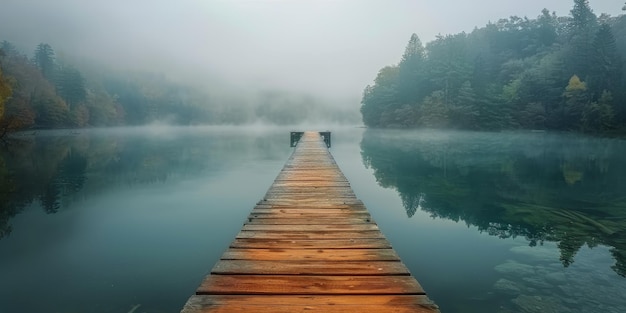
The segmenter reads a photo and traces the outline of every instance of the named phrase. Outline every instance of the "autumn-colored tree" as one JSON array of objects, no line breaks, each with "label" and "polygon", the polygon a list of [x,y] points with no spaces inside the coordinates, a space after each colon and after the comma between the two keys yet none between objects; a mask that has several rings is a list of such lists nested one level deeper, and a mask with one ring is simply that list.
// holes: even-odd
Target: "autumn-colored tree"
[{"label": "autumn-colored tree", "polygon": [[582,112],[589,103],[589,96],[587,91],[588,89],[586,83],[580,80],[580,79],[577,75],[573,75],[565,89],[563,96],[565,97],[565,102],[564,111],[566,125],[571,129],[579,129],[581,125]]},{"label": "autumn-colored tree", "polygon": [[[12,89],[9,83],[8,79],[5,78],[2,71],[2,67],[0,65],[0,138],[4,137],[8,131],[7,122],[4,117],[6,109],[5,108],[5,104],[12,94]],[[0,50],[0,58],[4,58],[5,54],[3,50]]]},{"label": "autumn-colored tree", "polygon": [[[52,102],[60,100],[55,92],[54,86],[44,77],[42,73],[25,55],[21,55],[15,51],[6,55],[1,61],[2,68],[6,76],[10,77],[13,86],[13,92],[11,97],[5,104],[6,108],[4,118],[5,122],[5,126],[13,130],[30,127],[36,123],[35,118],[41,113],[37,111],[36,104],[41,108],[41,103],[45,102],[42,96],[46,95]],[[3,43],[3,46],[11,44]]]},{"label": "autumn-colored tree", "polygon": [[3,75],[2,69],[0,67],[0,120],[2,120],[4,116],[5,110],[5,104],[6,102],[12,94],[12,89],[7,80]]}]

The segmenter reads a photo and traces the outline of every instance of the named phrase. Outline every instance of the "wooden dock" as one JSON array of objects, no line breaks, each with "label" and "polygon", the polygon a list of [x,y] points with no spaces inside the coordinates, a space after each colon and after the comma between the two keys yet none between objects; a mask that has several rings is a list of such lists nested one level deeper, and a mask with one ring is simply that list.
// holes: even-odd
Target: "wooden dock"
[{"label": "wooden dock", "polygon": [[379,229],[362,202],[356,198],[347,180],[336,164],[326,145],[317,132],[305,132],[293,153],[263,199],[255,207],[240,232],[227,250],[185,305],[181,313],[220,312],[415,312],[427,313],[439,312],[437,306],[429,300],[422,288],[403,263]]}]

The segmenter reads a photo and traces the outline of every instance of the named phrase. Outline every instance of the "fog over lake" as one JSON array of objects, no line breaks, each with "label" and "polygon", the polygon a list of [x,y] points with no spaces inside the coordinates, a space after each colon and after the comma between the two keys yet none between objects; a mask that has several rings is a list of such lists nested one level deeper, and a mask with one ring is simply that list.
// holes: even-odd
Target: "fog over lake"
[{"label": "fog over lake", "polygon": [[331,131],[331,154],[387,239],[426,292],[444,313],[626,312],[626,61],[626,5],[623,0],[486,0],[482,1],[348,0],[108,0],[2,0],[0,12],[0,312],[177,313],[230,244],[291,155],[290,131]]},{"label": "fog over lake", "polygon": [[[618,312],[626,308],[621,296],[626,290],[624,254],[625,170],[620,158],[626,151],[624,140],[541,133],[492,133],[429,131],[402,132],[340,127],[331,128],[333,139],[331,152],[354,190],[411,271],[444,312],[524,312],[547,303],[558,312]],[[2,190],[15,190],[3,196],[0,248],[0,309],[4,312],[68,311],[91,312],[126,312],[139,303],[139,312],[177,312],[236,235],[254,204],[262,198],[293,149],[289,147],[289,128],[211,127],[175,128],[162,127],[95,130],[71,134],[64,131],[40,133],[33,137],[23,136],[22,144],[10,153],[2,153]],[[32,301],[32,290],[43,290],[53,288]]]}]

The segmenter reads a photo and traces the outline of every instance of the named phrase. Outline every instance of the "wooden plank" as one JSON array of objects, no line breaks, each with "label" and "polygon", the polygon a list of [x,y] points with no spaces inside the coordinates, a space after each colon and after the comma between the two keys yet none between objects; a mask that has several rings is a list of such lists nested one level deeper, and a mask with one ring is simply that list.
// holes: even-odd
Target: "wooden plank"
[{"label": "wooden plank", "polygon": [[292,207],[296,206],[313,207],[319,206],[320,208],[340,206],[343,205],[351,206],[356,205],[360,205],[364,207],[363,203],[359,200],[355,200],[352,198],[320,198],[316,199],[314,198],[301,200],[287,199],[282,199],[268,199],[260,201],[261,202],[257,204],[270,205],[273,207],[288,206]]},{"label": "wooden plank", "polygon": [[438,307],[424,295],[389,295],[367,296],[267,296],[245,295],[236,296],[228,295],[195,295],[188,300],[181,313],[248,312],[260,313],[269,312],[287,313],[296,312],[324,312],[333,313],[338,312],[345,313],[349,312],[370,313],[374,312],[417,313],[433,313]]},{"label": "wooden plank", "polygon": [[[345,200],[349,198],[341,198],[337,196],[327,193],[313,194],[315,193],[310,193],[305,195],[300,196],[294,195],[275,195],[273,194],[265,197],[264,202],[271,204],[279,204],[292,205],[309,204],[309,205],[317,203],[338,204],[345,204],[350,202]],[[290,200],[284,200],[286,196]]]},{"label": "wooden plank", "polygon": [[316,232],[339,231],[348,231],[352,232],[369,231],[375,231],[379,230],[378,226],[373,223],[362,223],[350,225],[351,224],[341,224],[319,225],[319,223],[311,223],[314,225],[285,225],[275,224],[271,225],[257,224],[247,224],[243,226],[242,231],[265,231],[298,232]]},{"label": "wooden plank", "polygon": [[262,239],[235,239],[230,246],[232,248],[246,248],[255,249],[264,248],[271,249],[276,248],[291,249],[295,248],[300,249],[374,249],[390,249],[391,246],[387,240],[383,238],[371,239],[352,239],[337,239],[315,240],[298,240]]},{"label": "wooden plank", "polygon": [[240,295],[244,294],[257,295],[267,294],[272,295],[286,294],[301,295],[330,295],[334,294],[343,295],[373,294],[380,295],[388,295],[403,294],[416,295],[425,294],[422,288],[413,277],[409,276],[318,276],[268,275],[208,275],[197,290],[195,294],[223,294]]},{"label": "wooden plank", "polygon": [[[281,219],[286,220],[291,219],[295,219],[299,220],[304,219],[308,219],[312,220],[317,219],[331,219],[335,220],[350,219],[360,219],[373,221],[369,213],[363,211],[357,212],[338,213],[326,214],[312,211],[309,213],[297,213],[293,214],[285,213],[259,213],[255,212],[251,213],[248,217],[248,223],[252,219]],[[285,223],[289,223],[288,221]]]},{"label": "wooden plank", "polygon": [[380,231],[364,231],[356,232],[338,231],[316,232],[298,232],[262,231],[240,231],[235,238],[239,239],[252,238],[265,239],[292,239],[290,240],[299,239],[362,239],[385,238]]},{"label": "wooden plank", "polygon": [[297,203],[299,204],[282,205],[278,204],[264,203],[260,201],[261,203],[257,204],[254,209],[307,209],[354,209],[365,209],[363,202],[345,204],[343,203],[327,203],[307,204]]},{"label": "wooden plank", "polygon": [[264,217],[255,218],[250,216],[246,224],[271,225],[323,225],[340,224],[345,225],[368,224],[372,224],[374,223],[371,218],[367,216],[359,218],[349,217],[342,217],[328,218],[324,217],[314,218],[263,218]]},{"label": "wooden plank", "polygon": [[363,262],[343,261],[339,262],[319,261],[271,261],[249,260],[220,260],[212,269],[211,274],[228,275],[226,274],[239,275],[245,274],[250,275],[350,275],[354,276],[359,275],[369,276],[384,275],[409,275],[410,273],[404,264],[399,261],[373,261]]},{"label": "wooden plank", "polygon": [[263,208],[253,209],[251,213],[254,214],[260,213],[273,214],[339,214],[364,213],[369,214],[365,208],[358,207],[352,208],[340,208],[332,207],[324,208],[324,207],[317,209],[302,207],[292,207],[286,208]]},{"label": "wooden plank", "polygon": [[[350,183],[337,176],[324,176],[313,172],[320,172],[318,171],[311,171],[313,175],[316,176],[310,176],[297,173],[292,174],[283,178],[279,177],[273,183],[270,188],[274,188],[278,189],[283,188],[289,189],[310,188],[335,188],[338,190],[345,190],[346,188],[350,188]],[[348,192],[352,192],[351,188]]]},{"label": "wooden plank", "polygon": [[375,305],[404,305],[417,304],[427,306],[432,306],[433,302],[424,295],[377,295],[373,296],[367,295],[343,295],[339,296],[315,295],[296,295],[292,296],[276,295],[261,296],[257,295],[194,295],[192,303],[199,304],[197,303],[217,305],[239,304],[262,305],[294,305],[298,304],[309,305],[345,305],[366,304]]},{"label": "wooden plank", "polygon": [[272,260],[295,261],[317,260],[332,261],[399,261],[400,259],[396,252],[392,249],[295,249],[283,249],[279,248],[267,249],[260,249],[230,248],[223,253],[221,259],[226,260]]}]

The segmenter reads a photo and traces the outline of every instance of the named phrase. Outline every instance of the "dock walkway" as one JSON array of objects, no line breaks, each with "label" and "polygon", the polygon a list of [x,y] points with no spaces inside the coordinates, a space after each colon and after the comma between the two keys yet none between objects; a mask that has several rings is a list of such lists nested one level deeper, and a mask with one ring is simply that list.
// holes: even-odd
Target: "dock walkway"
[{"label": "dock walkway", "polygon": [[439,312],[438,308],[430,301],[417,281],[410,273],[372,219],[365,206],[355,195],[318,133],[306,132],[298,143],[293,153],[263,199],[255,207],[238,235],[183,308],[182,313],[231,312],[399,312],[413,312],[428,313]]}]

